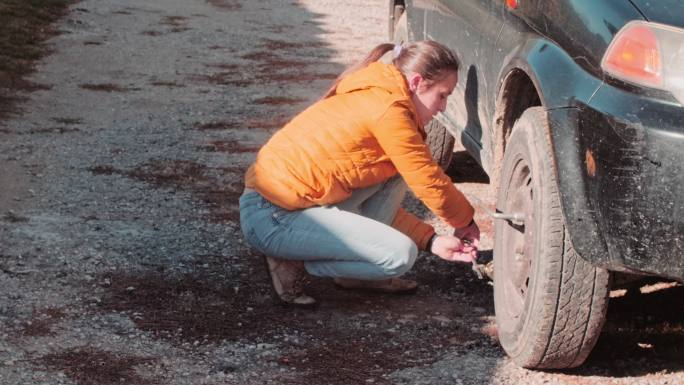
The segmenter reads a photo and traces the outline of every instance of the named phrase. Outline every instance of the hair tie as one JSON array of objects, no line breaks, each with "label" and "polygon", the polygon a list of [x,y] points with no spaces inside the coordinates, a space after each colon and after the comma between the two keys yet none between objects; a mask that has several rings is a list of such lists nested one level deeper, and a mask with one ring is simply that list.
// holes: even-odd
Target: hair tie
[{"label": "hair tie", "polygon": [[395,44],[393,50],[394,57],[397,58],[401,53],[403,48],[403,44],[401,43],[397,44]]}]

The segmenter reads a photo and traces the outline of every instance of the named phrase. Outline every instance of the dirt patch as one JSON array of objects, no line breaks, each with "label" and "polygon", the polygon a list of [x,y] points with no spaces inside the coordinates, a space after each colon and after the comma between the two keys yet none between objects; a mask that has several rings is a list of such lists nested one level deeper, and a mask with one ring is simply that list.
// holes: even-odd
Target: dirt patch
[{"label": "dirt patch", "polygon": [[209,4],[215,7],[220,10],[227,11],[236,11],[241,10],[242,6],[239,2],[235,1],[225,0],[206,0],[208,4]]},{"label": "dirt patch", "polygon": [[29,134],[51,134],[55,133],[58,134],[73,133],[81,131],[79,128],[71,127],[59,127],[54,127],[40,128],[32,129],[27,132]]},{"label": "dirt patch", "polygon": [[[87,169],[97,175],[119,175],[147,183],[159,188],[172,188],[191,192],[199,198],[209,208],[211,213],[209,219],[219,222],[239,219],[238,201],[244,187],[241,176],[245,170],[240,167],[224,167],[211,169],[202,164],[187,161],[160,159],[155,160],[129,171],[123,171],[109,165],[98,165]],[[233,182],[221,182],[216,173],[240,176],[230,178]],[[237,144],[235,148],[241,148]]]},{"label": "dirt patch", "polygon": [[44,43],[48,38],[58,33],[52,23],[66,13],[68,6],[75,2],[71,0],[38,0],[34,1],[12,0],[4,0],[0,6],[0,120],[5,118],[16,112],[16,105],[25,99],[13,95],[18,91],[32,91],[45,88],[24,79],[34,71],[36,61],[49,52]]},{"label": "dirt patch", "polygon": [[63,371],[68,377],[79,385],[99,385],[120,384],[124,383],[128,385],[151,385],[159,383],[142,377],[136,373],[135,366],[152,363],[156,360],[151,358],[132,356],[89,348],[77,349],[47,355],[36,361],[38,364],[42,364],[54,370]]},{"label": "dirt patch", "polygon": [[243,58],[250,60],[261,62],[258,68],[264,69],[268,67],[272,70],[285,69],[299,68],[307,66],[312,63],[304,62],[306,61],[287,59],[283,59],[271,52],[259,51],[243,55]]},{"label": "dirt patch", "polygon": [[306,101],[307,100],[299,98],[281,97],[265,97],[254,100],[254,104],[265,105],[296,105]]},{"label": "dirt patch", "polygon": [[17,135],[23,135],[46,134],[52,134],[54,133],[59,134],[79,132],[80,129],[73,127],[67,127],[59,126],[57,127],[34,128],[24,131],[18,131],[7,129],[0,129],[0,132],[5,133],[9,133]]},{"label": "dirt patch", "polygon": [[[313,73],[305,68],[316,64],[317,63],[307,61],[283,58],[273,53],[273,51],[257,51],[241,56],[245,59],[259,62],[260,64],[255,67],[256,70],[252,76],[260,81],[266,81],[280,83],[299,83],[310,82],[318,80],[331,80],[337,78],[337,74],[329,73]],[[280,47],[281,45],[271,42],[275,46]],[[277,49],[288,49],[284,46]]]},{"label": "dirt patch", "polygon": [[232,71],[230,72],[222,72],[206,75],[191,75],[189,78],[190,81],[207,83],[217,85],[229,86],[242,87],[247,87],[255,82],[252,80],[243,79],[240,73]]},{"label": "dirt patch", "polygon": [[193,128],[200,131],[227,130],[244,128],[251,129],[262,129],[269,130],[281,128],[290,120],[290,116],[283,116],[277,117],[265,119],[263,118],[253,118],[238,122],[234,121],[218,121],[203,123],[198,122],[193,125]]},{"label": "dirt patch", "polygon": [[[180,337],[183,341],[205,343],[211,341],[247,339],[259,336],[264,337],[269,327],[261,321],[273,320],[278,315],[270,315],[265,312],[253,312],[257,303],[248,296],[242,295],[241,291],[253,293],[260,289],[246,279],[235,278],[221,282],[210,278],[215,271],[208,276],[187,275],[177,278],[157,273],[134,275],[124,272],[118,272],[106,276],[112,283],[100,306],[101,312],[120,311],[129,313],[136,312],[136,316],[131,318],[141,329],[152,332],[171,341]],[[226,263],[213,264],[214,269]],[[208,261],[208,257],[201,260]]]},{"label": "dirt patch", "polygon": [[165,25],[173,27],[168,31],[175,33],[179,32],[183,32],[192,29],[186,26],[187,21],[187,17],[181,16],[167,16],[160,22],[161,25]]},{"label": "dirt patch", "polygon": [[216,122],[200,123],[195,123],[194,128],[201,131],[208,130],[223,130],[237,128],[241,125],[236,122],[230,121],[214,121]]},{"label": "dirt patch", "polygon": [[124,86],[112,83],[101,83],[97,84],[82,84],[78,87],[85,89],[92,91],[109,92],[127,92],[140,90],[140,88]]},{"label": "dirt patch", "polygon": [[290,117],[277,117],[270,119],[250,119],[246,121],[246,127],[251,129],[260,128],[270,130],[274,129],[278,129],[284,126],[290,119]]},{"label": "dirt patch", "polygon": [[303,73],[301,74],[275,74],[268,76],[268,79],[275,82],[286,83],[304,83],[311,82],[319,80],[332,80],[337,78],[337,74],[330,73],[326,73],[310,74]]},{"label": "dirt patch", "polygon": [[166,87],[173,88],[180,88],[185,87],[185,85],[177,83],[178,82],[158,81],[153,81],[149,83],[154,86]]},{"label": "dirt patch", "polygon": [[306,48],[324,47],[328,44],[321,41],[299,42],[286,41],[282,40],[270,39],[263,39],[262,45],[269,50],[290,50]]},{"label": "dirt patch", "polygon": [[189,161],[158,159],[143,165],[131,171],[122,174],[137,180],[153,184],[158,187],[194,188],[208,184],[210,180],[207,176],[207,168],[205,165]]},{"label": "dirt patch", "polygon": [[278,57],[274,54],[269,52],[263,51],[259,51],[255,52],[252,52],[248,54],[243,55],[242,58],[249,60],[260,61],[266,61],[271,60],[276,57]]},{"label": "dirt patch", "polygon": [[89,171],[96,175],[106,175],[121,174],[121,172],[113,167],[114,166],[104,165],[97,165],[99,166],[95,166],[88,169]]},{"label": "dirt patch", "polygon": [[[301,325],[297,328],[312,336],[313,343],[305,347],[296,345],[279,359],[279,363],[293,367],[303,374],[295,383],[302,380],[314,383],[321,378],[325,378],[328,384],[372,383],[388,384],[392,382],[385,375],[409,364],[415,366],[426,366],[432,364],[444,353],[455,346],[465,346],[484,343],[479,336],[471,333],[465,325],[453,321],[459,316],[452,313],[434,315],[423,313],[424,309],[408,306],[402,298],[354,293],[334,293],[337,299],[334,305],[343,313],[349,312],[349,318],[335,316],[331,317],[326,314],[316,316],[323,321],[319,324]],[[438,301],[421,296],[426,306],[439,305]],[[343,327],[346,323],[357,324],[354,328]],[[416,345],[412,338],[418,338],[421,342]],[[353,316],[355,312],[366,316],[359,317]]]},{"label": "dirt patch", "polygon": [[70,125],[74,125],[83,123],[82,119],[78,118],[64,117],[52,117],[51,120],[61,124]]},{"label": "dirt patch", "polygon": [[3,215],[2,218],[5,221],[12,223],[19,223],[28,222],[30,218],[23,216],[22,216],[12,211],[9,211]]},{"label": "dirt patch", "polygon": [[179,27],[184,25],[187,21],[187,17],[183,16],[165,16],[161,22],[160,23],[160,24],[165,25],[169,25],[175,27]]},{"label": "dirt patch", "polygon": [[239,87],[246,87],[267,82],[282,83],[302,83],[320,80],[331,80],[336,78],[338,74],[328,73],[318,73],[310,71],[306,67],[317,64],[316,62],[299,59],[281,57],[270,51],[256,51],[242,55],[243,59],[257,62],[257,65],[217,64],[207,64],[207,67],[219,68],[223,71],[211,74],[197,74],[189,76],[190,81]]},{"label": "dirt patch", "polygon": [[165,35],[164,34],[164,32],[151,30],[147,30],[140,33],[143,35],[156,37],[157,36]]},{"label": "dirt patch", "polygon": [[53,334],[51,327],[63,319],[66,315],[62,309],[53,308],[49,308],[34,313],[30,320],[26,322],[21,331],[22,336],[38,337],[47,336]]},{"label": "dirt patch", "polygon": [[[283,353],[271,359],[279,365],[296,369],[302,375],[292,382],[283,377],[279,383],[292,384],[325,379],[326,384],[346,384],[364,382],[371,378],[377,383],[390,383],[384,375],[407,364],[428,365],[436,360],[440,351],[445,351],[455,346],[488,343],[488,339],[470,332],[469,326],[478,322],[461,323],[455,321],[464,316],[458,310],[448,309],[443,301],[427,294],[421,295],[420,300],[407,302],[405,297],[335,289],[329,280],[313,279],[309,289],[325,304],[317,310],[302,310],[273,306],[268,283],[253,276],[266,276],[260,255],[248,254],[240,257],[248,265],[239,276],[231,276],[231,270],[221,271],[226,262],[217,257],[203,257],[202,261],[211,262],[213,275],[200,271],[177,278],[159,273],[134,275],[124,272],[115,273],[105,277],[112,283],[100,306],[102,312],[124,312],[130,315],[138,327],[173,342],[179,340],[191,342],[196,346],[224,340],[262,342],[280,340]],[[424,314],[426,308],[445,309],[442,313]],[[422,342],[415,345],[416,336]]]},{"label": "dirt patch", "polygon": [[206,66],[211,67],[218,68],[224,70],[236,70],[240,68],[241,66],[237,64],[231,64],[225,63],[223,64],[205,64]]},{"label": "dirt patch", "polygon": [[255,153],[259,151],[259,147],[251,146],[246,146],[242,144],[236,140],[213,140],[209,144],[199,147],[200,150],[210,152],[239,153]]}]

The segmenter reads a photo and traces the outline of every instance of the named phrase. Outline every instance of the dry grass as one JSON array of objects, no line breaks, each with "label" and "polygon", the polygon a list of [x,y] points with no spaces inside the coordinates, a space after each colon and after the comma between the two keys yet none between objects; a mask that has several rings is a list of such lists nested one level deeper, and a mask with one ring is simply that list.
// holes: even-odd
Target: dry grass
[{"label": "dry grass", "polygon": [[17,91],[31,91],[41,87],[26,80],[26,77],[34,71],[35,62],[48,52],[44,41],[58,32],[50,25],[55,21],[66,14],[68,5],[74,3],[74,0],[0,0],[0,120],[16,112],[16,104],[22,99],[16,96]]}]

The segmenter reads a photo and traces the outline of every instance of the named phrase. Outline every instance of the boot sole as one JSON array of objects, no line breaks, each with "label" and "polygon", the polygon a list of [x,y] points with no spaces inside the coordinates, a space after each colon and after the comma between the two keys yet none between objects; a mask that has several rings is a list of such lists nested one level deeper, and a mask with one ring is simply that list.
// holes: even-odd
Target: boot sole
[{"label": "boot sole", "polygon": [[274,302],[276,304],[286,308],[291,307],[291,308],[312,309],[316,308],[319,304],[317,301],[313,303],[309,304],[301,304],[284,300],[278,293],[273,282],[273,278],[269,264],[266,255],[263,256],[264,265],[269,281],[270,290],[272,299]]}]

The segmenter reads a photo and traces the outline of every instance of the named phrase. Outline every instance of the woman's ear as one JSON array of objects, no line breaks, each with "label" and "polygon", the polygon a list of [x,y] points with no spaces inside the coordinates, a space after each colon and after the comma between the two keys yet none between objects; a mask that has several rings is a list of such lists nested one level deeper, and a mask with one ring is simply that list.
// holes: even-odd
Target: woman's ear
[{"label": "woman's ear", "polygon": [[423,78],[421,74],[417,73],[413,73],[407,78],[408,82],[409,90],[413,93],[415,93],[419,88],[423,80]]}]

